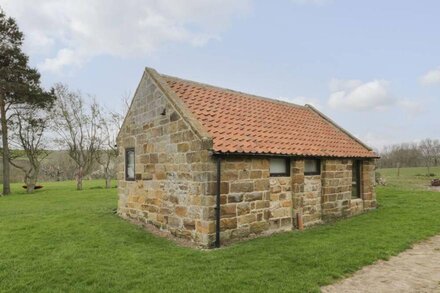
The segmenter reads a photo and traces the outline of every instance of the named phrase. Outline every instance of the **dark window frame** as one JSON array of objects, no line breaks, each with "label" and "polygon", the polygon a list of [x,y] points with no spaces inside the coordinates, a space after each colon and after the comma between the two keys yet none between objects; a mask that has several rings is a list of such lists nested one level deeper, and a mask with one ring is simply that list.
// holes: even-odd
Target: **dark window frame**
[{"label": "dark window frame", "polygon": [[[320,175],[321,173],[321,159],[315,158],[308,158],[308,159],[304,159],[304,175],[307,176]],[[315,162],[317,169],[317,171],[310,172],[306,172],[305,170],[306,162],[308,160],[316,161]]]},{"label": "dark window frame", "polygon": [[[125,151],[125,180],[128,181],[135,181],[136,176],[135,171],[136,164],[135,153],[135,148],[133,147],[129,148],[126,148]],[[128,156],[130,152],[133,152],[134,156],[133,169],[133,176],[131,179],[128,175],[128,163],[127,165],[128,160]]]},{"label": "dark window frame", "polygon": [[270,177],[286,177],[290,176],[290,166],[291,161],[289,157],[270,157],[269,160],[269,173],[270,171],[270,160],[273,159],[283,159],[285,162],[286,172],[280,173],[270,173]]},{"label": "dark window frame", "polygon": [[[353,195],[353,189],[352,192],[351,198],[354,199],[362,199],[362,160],[353,160],[352,167],[352,177],[354,173],[358,174],[357,175],[356,180],[356,195]],[[354,183],[353,177],[352,179],[352,189],[353,187],[353,181]],[[356,170],[353,169],[356,168]]]}]

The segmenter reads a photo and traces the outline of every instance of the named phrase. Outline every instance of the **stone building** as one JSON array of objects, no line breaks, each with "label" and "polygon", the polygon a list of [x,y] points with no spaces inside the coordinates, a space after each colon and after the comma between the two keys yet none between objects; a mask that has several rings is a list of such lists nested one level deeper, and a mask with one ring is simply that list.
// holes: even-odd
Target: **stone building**
[{"label": "stone building", "polygon": [[119,196],[118,215],[137,223],[150,224],[177,237],[186,239],[201,247],[213,247],[240,239],[282,231],[287,231],[322,223],[336,218],[352,216],[377,207],[374,186],[374,167],[376,155],[372,150],[310,105],[301,106],[159,74],[154,69],[146,68],[118,137],[119,158],[118,163]]}]

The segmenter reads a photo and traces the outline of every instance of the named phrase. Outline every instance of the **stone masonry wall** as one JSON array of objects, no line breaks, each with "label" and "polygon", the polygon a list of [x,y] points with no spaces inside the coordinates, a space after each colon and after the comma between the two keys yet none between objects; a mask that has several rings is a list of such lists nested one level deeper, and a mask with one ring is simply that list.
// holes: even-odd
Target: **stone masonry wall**
[{"label": "stone masonry wall", "polygon": [[321,175],[323,184],[322,207],[322,214],[323,220],[330,220],[335,218],[349,216],[350,214],[351,187],[352,165],[351,160],[345,159],[329,159],[323,161]]},{"label": "stone masonry wall", "polygon": [[304,183],[303,211],[303,220],[304,226],[308,226],[317,224],[321,223],[321,197],[322,193],[321,186],[321,175],[309,175],[305,176]]},{"label": "stone masonry wall", "polygon": [[293,227],[293,213],[292,206],[293,208],[292,195],[292,184],[291,177],[270,177],[270,200],[271,216],[269,220],[270,226],[271,229],[276,231],[281,230],[291,230]]},{"label": "stone masonry wall", "polygon": [[241,238],[262,234],[266,234],[281,230],[290,230],[292,227],[290,178],[278,178],[274,179],[269,177],[269,158],[228,157],[222,160],[221,179],[221,187],[222,191],[221,200],[221,243],[228,242]]},{"label": "stone masonry wall", "polygon": [[[213,233],[212,210],[215,203],[215,197],[209,195],[213,188],[207,184],[215,171],[215,166],[202,142],[195,134],[147,73],[146,73],[140,84],[135,96],[129,113],[118,137],[119,158],[118,163],[119,194],[118,213],[123,217],[138,222],[151,224],[161,229],[170,231],[175,236],[191,240],[203,246],[209,246],[213,239],[209,237],[209,232]],[[125,148],[135,147],[135,167],[136,181],[125,181]]]},{"label": "stone masonry wall", "polygon": [[361,174],[361,198],[357,199],[352,199],[352,159],[330,159],[324,161],[321,174],[323,190],[322,193],[322,216],[323,220],[331,220],[336,218],[349,216],[361,213],[365,211],[376,207],[376,198],[374,190],[374,160],[363,160]]},{"label": "stone masonry wall", "polygon": [[302,206],[303,208],[304,190],[305,190],[304,185],[305,181],[304,170],[304,160],[291,160],[291,167],[292,189],[293,193],[292,194],[292,205],[294,213],[293,218],[294,216],[294,226],[298,228],[297,217],[298,214],[302,215],[303,213]]},{"label": "stone masonry wall", "polygon": [[364,160],[362,163],[362,194],[363,206],[364,210],[375,209],[377,206],[375,188],[374,189],[375,183],[375,160]]},{"label": "stone masonry wall", "polygon": [[321,175],[304,175],[304,160],[300,159],[297,159],[292,161],[291,166],[293,197],[293,205],[295,212],[295,226],[299,226],[296,222],[296,216],[298,213],[302,216],[303,224],[305,227],[316,224],[321,222]]}]

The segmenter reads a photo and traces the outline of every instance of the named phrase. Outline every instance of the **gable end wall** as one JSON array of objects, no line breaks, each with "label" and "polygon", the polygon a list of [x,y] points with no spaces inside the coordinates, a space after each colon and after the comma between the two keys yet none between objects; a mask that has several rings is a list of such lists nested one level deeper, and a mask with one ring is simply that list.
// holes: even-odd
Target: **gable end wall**
[{"label": "gable end wall", "polygon": [[[215,203],[215,196],[204,196],[216,188],[208,185],[215,171],[215,165],[209,158],[209,152],[204,141],[199,138],[159,87],[151,76],[146,72],[140,83],[127,116],[118,137],[118,191],[119,195],[118,208],[118,214],[124,218],[143,224],[151,224],[176,236],[190,240],[207,247],[214,237],[208,238],[207,231],[213,233],[213,207]],[[125,181],[125,149],[135,147],[135,167],[136,181]]]}]

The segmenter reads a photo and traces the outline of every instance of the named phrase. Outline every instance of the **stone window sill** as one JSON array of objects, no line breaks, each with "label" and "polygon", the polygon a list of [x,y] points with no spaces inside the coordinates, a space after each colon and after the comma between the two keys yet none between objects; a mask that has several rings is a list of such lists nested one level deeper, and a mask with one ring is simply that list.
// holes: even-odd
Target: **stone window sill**
[{"label": "stone window sill", "polygon": [[361,202],[364,200],[361,198],[352,198],[351,201],[354,202]]}]

